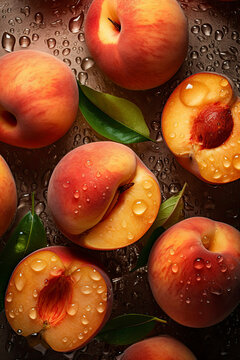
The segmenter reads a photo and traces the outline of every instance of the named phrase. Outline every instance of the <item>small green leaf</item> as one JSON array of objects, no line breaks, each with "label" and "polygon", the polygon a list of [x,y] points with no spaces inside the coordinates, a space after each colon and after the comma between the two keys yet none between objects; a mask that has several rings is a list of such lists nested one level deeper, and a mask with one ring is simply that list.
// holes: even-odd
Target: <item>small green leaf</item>
[{"label": "small green leaf", "polygon": [[34,195],[32,195],[32,208],[21,220],[11,235],[5,247],[0,254],[0,312],[4,306],[4,298],[9,279],[14,269],[19,262],[26,256],[32,252],[40,248],[47,246],[47,241],[45,231],[42,223],[40,219],[36,214],[34,210]]},{"label": "small green leaf", "polygon": [[138,269],[147,265],[148,259],[152,248],[154,244],[162,233],[167,229],[181,220],[182,220],[183,201],[182,197],[184,193],[187,184],[185,183],[182,189],[178,194],[171,197],[161,204],[157,217],[151,228],[148,231],[142,238],[142,241],[145,245],[142,250],[138,258],[136,266],[130,272],[136,271]]},{"label": "small green leaf", "polygon": [[118,345],[128,345],[134,343],[143,339],[152,331],[155,326],[157,322],[166,323],[166,321],[153,316],[138,314],[125,314],[117,317],[109,321],[97,336],[97,338],[109,344]]},{"label": "small green leaf", "polygon": [[108,139],[125,144],[141,142],[151,140],[149,137],[149,130],[146,124],[141,111],[137,106],[128,100],[111,95],[99,92],[82,85],[79,85],[79,107],[84,117],[91,127],[100,135]]}]

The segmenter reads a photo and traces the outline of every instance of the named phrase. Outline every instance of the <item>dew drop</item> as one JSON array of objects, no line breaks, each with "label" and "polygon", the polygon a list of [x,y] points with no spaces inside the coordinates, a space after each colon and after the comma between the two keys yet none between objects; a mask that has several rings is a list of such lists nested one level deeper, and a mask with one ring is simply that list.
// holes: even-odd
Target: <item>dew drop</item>
[{"label": "dew drop", "polygon": [[72,275],[73,279],[77,282],[80,280],[81,276],[81,269],[80,268],[75,271],[74,272]]},{"label": "dew drop", "polygon": [[71,316],[77,315],[76,314],[78,310],[78,308],[77,304],[72,303],[67,310],[67,313]]},{"label": "dew drop", "polygon": [[81,333],[78,335],[78,339],[81,340],[84,338],[83,334]]},{"label": "dew drop", "polygon": [[51,49],[55,48],[56,44],[56,40],[54,38],[50,38],[48,39],[47,40],[47,45],[49,49]]},{"label": "dew drop", "polygon": [[212,26],[209,24],[203,24],[201,27],[202,33],[207,36],[210,36],[212,32]]},{"label": "dew drop", "polygon": [[198,273],[196,276],[196,281],[199,281],[197,282],[201,281],[201,277]]},{"label": "dew drop", "polygon": [[202,104],[204,99],[207,95],[208,93],[208,89],[206,85],[202,83],[195,81],[188,81],[186,85],[186,83],[182,86],[180,93],[180,99],[183,103],[185,105],[191,107],[197,106]]},{"label": "dew drop", "polygon": [[87,325],[89,322],[87,318],[86,319],[86,315],[83,315],[81,321],[83,325]]},{"label": "dew drop", "polygon": [[175,253],[174,249],[170,249],[170,255],[174,255]]},{"label": "dew drop", "polygon": [[19,44],[22,48],[26,48],[30,45],[31,41],[29,37],[27,36],[21,36],[19,39]]},{"label": "dew drop", "polygon": [[23,305],[20,305],[18,310],[21,314],[23,311]]},{"label": "dew drop", "polygon": [[37,313],[36,308],[32,307],[34,308],[31,308],[28,314],[30,319],[35,320],[37,317]]},{"label": "dew drop", "polygon": [[12,302],[13,298],[13,295],[11,291],[10,293],[8,293],[6,297],[6,301],[9,303]]},{"label": "dew drop", "polygon": [[91,309],[92,309],[90,305],[87,305],[85,309],[87,312],[91,311]]},{"label": "dew drop", "polygon": [[51,258],[52,263],[53,262],[56,262],[57,260],[57,258],[54,254]]},{"label": "dew drop", "polygon": [[240,155],[238,154],[234,156],[233,161],[233,166],[235,169],[240,170]]},{"label": "dew drop", "polygon": [[88,333],[88,329],[86,328],[83,330],[84,334],[87,334]]},{"label": "dew drop", "polygon": [[223,39],[224,35],[222,31],[220,30],[216,30],[215,33],[215,40],[220,41]]},{"label": "dew drop", "polygon": [[98,179],[101,175],[102,174],[98,171],[96,174],[96,176]]},{"label": "dew drop", "polygon": [[222,263],[220,265],[220,271],[223,273],[225,273],[227,270],[228,269],[226,264]]},{"label": "dew drop", "polygon": [[97,312],[99,313],[103,313],[105,311],[105,307],[103,303],[99,303],[97,306]]},{"label": "dew drop", "polygon": [[83,24],[84,16],[83,12],[81,12],[78,16],[71,18],[69,22],[69,29],[72,33],[76,33],[80,32],[82,24]]},{"label": "dew drop", "polygon": [[89,287],[91,286],[85,285],[81,287],[81,292],[86,295],[93,293],[92,292],[92,288]]},{"label": "dew drop", "polygon": [[104,287],[100,285],[99,287],[98,285],[97,292],[98,294],[102,294],[104,291]]},{"label": "dew drop", "polygon": [[226,155],[225,157],[224,155],[223,161],[223,165],[225,168],[229,168],[231,164],[231,162]]},{"label": "dew drop", "polygon": [[78,199],[80,197],[79,190],[76,190],[73,195],[75,199]]},{"label": "dew drop", "polygon": [[62,342],[66,343],[68,340],[67,336],[66,338],[65,336],[62,340]]},{"label": "dew drop", "polygon": [[88,74],[85,72],[81,72],[78,74],[78,78],[81,85],[85,85],[88,79]]},{"label": "dew drop", "polygon": [[138,200],[140,201],[136,201],[133,205],[132,210],[135,215],[140,215],[144,214],[144,213],[147,209],[147,204],[142,200]]},{"label": "dew drop", "polygon": [[41,271],[47,266],[47,262],[46,261],[41,259],[36,259],[38,260],[34,260],[31,264],[30,267],[31,265],[32,270],[37,271],[35,272],[39,272]]},{"label": "dew drop", "polygon": [[66,180],[68,181],[66,181],[63,183],[63,187],[66,189],[69,188],[70,184],[70,181]]},{"label": "dew drop", "polygon": [[90,275],[91,279],[95,281],[97,281],[101,280],[101,276],[99,272],[95,271],[97,270],[95,269],[94,268]]},{"label": "dew drop", "polygon": [[210,269],[212,265],[210,261],[208,260],[206,260],[206,265],[205,263],[206,268]]},{"label": "dew drop", "polygon": [[4,50],[8,52],[12,52],[14,49],[15,44],[16,40],[14,36],[13,35],[6,32],[4,32],[2,36],[2,46]]},{"label": "dew drop", "polygon": [[9,317],[13,319],[14,318],[15,318],[14,310],[11,310],[9,313]]},{"label": "dew drop", "polygon": [[82,187],[83,190],[86,191],[88,189],[87,184],[84,184]]},{"label": "dew drop", "polygon": [[36,24],[41,24],[43,21],[43,17],[42,13],[39,12],[35,14],[35,20]]},{"label": "dew drop", "polygon": [[218,263],[222,263],[223,261],[223,257],[220,255],[217,256],[217,261]]},{"label": "dew drop", "polygon": [[178,272],[179,269],[177,264],[175,262],[171,267],[171,269],[174,274]]},{"label": "dew drop", "polygon": [[216,286],[214,287],[210,287],[209,290],[211,294],[219,296],[219,295],[223,295],[221,294],[223,293],[221,288]]},{"label": "dew drop", "polygon": [[18,335],[21,335],[22,334],[22,330],[20,329],[18,329],[17,332]]},{"label": "dew drop", "polygon": [[206,235],[204,235],[202,239],[202,243],[205,248],[208,249],[210,245],[210,238]]},{"label": "dew drop", "polygon": [[108,298],[108,295],[105,291],[104,295],[103,293],[101,297],[104,302],[106,302]]},{"label": "dew drop", "polygon": [[127,238],[130,240],[132,240],[134,237],[132,233],[130,232],[128,232]]},{"label": "dew drop", "polygon": [[196,260],[195,258],[193,265],[195,269],[201,270],[204,266],[204,260],[201,258],[197,258]]},{"label": "dew drop", "polygon": [[32,35],[32,41],[36,41],[39,40],[39,35],[35,33],[33,34]]},{"label": "dew drop", "polygon": [[22,291],[24,287],[25,283],[25,281],[23,277],[23,274],[20,272],[15,278],[15,284],[16,288],[18,291]]},{"label": "dew drop", "polygon": [[[64,50],[63,48],[62,54],[65,56],[69,55],[71,51],[69,48],[65,48]],[[65,62],[67,60],[66,58]],[[70,65],[71,65],[71,64],[70,63]]]},{"label": "dew drop", "polygon": [[34,289],[32,294],[34,298],[38,297],[38,291],[35,289]]},{"label": "dew drop", "polygon": [[94,62],[92,58],[88,57],[87,57],[83,59],[81,64],[81,68],[85,71],[86,71],[91,68],[94,64]]},{"label": "dew drop", "polygon": [[189,304],[191,303],[191,300],[188,296],[186,299],[186,303]]}]

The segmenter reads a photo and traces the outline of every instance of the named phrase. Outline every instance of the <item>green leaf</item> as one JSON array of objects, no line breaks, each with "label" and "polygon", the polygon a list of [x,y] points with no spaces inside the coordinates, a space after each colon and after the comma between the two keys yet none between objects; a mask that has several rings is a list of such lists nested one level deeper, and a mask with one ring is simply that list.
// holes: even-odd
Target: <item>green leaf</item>
[{"label": "green leaf", "polygon": [[152,331],[155,326],[157,322],[166,323],[166,321],[155,317],[146,315],[138,314],[125,314],[117,317],[109,321],[97,336],[97,338],[109,344],[118,345],[126,345],[134,343],[143,339]]},{"label": "green leaf", "polygon": [[84,117],[89,124],[97,133],[106,138],[120,143],[127,144],[153,140],[149,138],[149,131],[141,111],[137,106],[128,100],[111,95],[99,92],[82,85],[79,85],[79,107]]},{"label": "green leaf", "polygon": [[40,219],[36,214],[34,210],[34,194],[32,194],[32,210],[27,213],[21,220],[11,235],[5,247],[0,254],[0,312],[4,307],[4,298],[9,279],[14,269],[19,262],[26,256],[32,252],[42,247],[47,246],[47,241],[45,231],[42,223]]},{"label": "green leaf", "polygon": [[170,227],[183,219],[182,211],[183,209],[183,201],[182,197],[184,193],[187,184],[185,183],[182,189],[178,194],[171,197],[161,204],[157,217],[151,228],[148,231],[142,238],[142,241],[145,245],[142,250],[138,258],[136,266],[130,271],[132,272],[138,269],[147,265],[148,260],[152,247],[159,237],[164,231]]}]

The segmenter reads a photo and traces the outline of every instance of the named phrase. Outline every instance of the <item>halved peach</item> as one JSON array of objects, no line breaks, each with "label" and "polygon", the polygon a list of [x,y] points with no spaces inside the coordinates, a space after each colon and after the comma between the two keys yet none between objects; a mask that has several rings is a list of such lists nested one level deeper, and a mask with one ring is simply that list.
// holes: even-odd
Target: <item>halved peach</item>
[{"label": "halved peach", "polygon": [[101,269],[90,261],[85,259],[73,249],[65,247],[50,247],[36,251],[21,261],[12,274],[7,290],[5,300],[5,310],[8,321],[13,329],[19,334],[26,336],[37,333],[52,349],[62,352],[71,351],[84,345],[100,330],[110,315],[112,300],[112,292],[109,278]]},{"label": "halved peach", "polygon": [[232,86],[227,78],[222,75],[210,73],[198,73],[184,80],[173,92],[169,98],[164,108],[162,116],[162,129],[164,138],[168,146],[173,153],[180,164],[195,175],[207,182],[214,183],[225,183],[240,179],[240,99],[234,95]]}]

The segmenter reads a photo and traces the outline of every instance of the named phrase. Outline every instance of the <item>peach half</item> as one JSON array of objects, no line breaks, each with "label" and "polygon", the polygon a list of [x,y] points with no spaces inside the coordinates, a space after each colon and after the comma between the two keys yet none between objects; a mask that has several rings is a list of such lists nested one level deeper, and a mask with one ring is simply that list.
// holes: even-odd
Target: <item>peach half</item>
[{"label": "peach half", "polygon": [[178,360],[196,360],[196,358],[193,354],[184,344],[177,340],[169,336],[157,336],[136,343],[127,348],[124,352],[117,360]]},{"label": "peach half", "polygon": [[67,352],[83,346],[97,333],[107,320],[111,312],[112,292],[109,278],[102,270],[91,261],[87,260],[74,249],[57,246],[41,249],[29,255],[20,262],[12,274],[6,293],[5,302],[5,310],[8,321],[15,332],[26,337],[32,334],[39,334],[42,340],[56,351]]},{"label": "peach half", "polygon": [[185,326],[198,328],[211,326],[221,321],[228,316],[239,303],[240,297],[240,232],[227,224],[200,217],[195,217],[181,221],[163,233],[156,242],[150,254],[148,266],[149,281],[155,299],[161,308],[174,320]]},{"label": "peach half", "polygon": [[161,200],[159,185],[155,177],[131,149],[121,144],[107,141],[92,143],[78,147],[70,152],[58,163],[50,179],[48,191],[48,205],[55,221],[60,230],[71,240],[84,247],[95,249],[109,250],[126,246],[138,240],[147,231],[154,221],[158,213]]},{"label": "peach half", "polygon": [[22,50],[7,54],[0,58],[0,86],[1,90],[0,95],[0,140],[11,145],[26,148],[39,148],[51,144],[60,138],[68,131],[76,117],[78,109],[78,90],[77,83],[72,72],[67,65],[50,54],[38,51],[28,50]]},{"label": "peach half", "polygon": [[17,203],[17,194],[15,181],[11,172],[11,171],[6,162],[0,154],[0,237],[4,234],[12,222],[16,211]]},{"label": "peach half", "polygon": [[240,99],[234,95],[232,86],[227,78],[222,75],[210,73],[198,73],[184,80],[173,92],[169,98],[164,108],[162,116],[162,129],[164,138],[168,146],[182,166],[204,181],[212,183],[227,183],[236,180],[240,178]]}]

